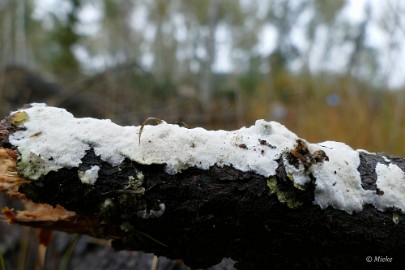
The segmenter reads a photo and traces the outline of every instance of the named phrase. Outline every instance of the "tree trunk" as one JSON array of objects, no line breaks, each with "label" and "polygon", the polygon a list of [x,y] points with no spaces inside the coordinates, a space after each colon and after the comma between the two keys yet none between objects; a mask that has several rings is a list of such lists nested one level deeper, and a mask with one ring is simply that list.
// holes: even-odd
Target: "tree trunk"
[{"label": "tree trunk", "polygon": [[217,28],[219,2],[219,0],[210,0],[208,6],[208,10],[207,19],[208,17],[207,26],[207,32],[205,39],[205,49],[206,55],[204,63],[203,61],[202,73],[200,83],[201,99],[204,111],[204,113],[209,114],[211,110],[211,101],[213,93],[213,66],[215,59],[215,55],[216,41],[215,36]]},{"label": "tree trunk", "polygon": [[158,126],[120,127],[108,121],[85,118],[76,118],[61,109],[34,104],[29,108],[14,113],[2,122],[0,128],[2,152],[0,163],[3,173],[0,180],[0,189],[26,202],[27,210],[17,213],[5,207],[2,211],[11,222],[35,227],[81,233],[112,240],[114,249],[140,250],[183,260],[191,267],[206,267],[217,263],[225,256],[237,261],[236,269],[284,269],[297,268],[326,269],[358,269],[362,267],[398,267],[405,265],[405,260],[401,254],[405,247],[404,220],[405,159],[354,150],[344,144],[332,142],[311,144],[293,134],[278,123],[259,121],[252,127],[228,132],[186,128],[167,124],[156,118]]}]

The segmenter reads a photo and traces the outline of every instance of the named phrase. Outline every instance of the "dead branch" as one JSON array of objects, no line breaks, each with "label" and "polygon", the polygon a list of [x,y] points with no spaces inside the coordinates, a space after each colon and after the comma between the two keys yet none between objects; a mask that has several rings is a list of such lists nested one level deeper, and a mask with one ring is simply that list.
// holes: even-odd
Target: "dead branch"
[{"label": "dead branch", "polygon": [[140,250],[183,260],[193,268],[214,265],[226,256],[238,261],[237,269],[300,268],[323,269],[354,269],[371,265],[367,261],[370,257],[374,266],[388,267],[405,265],[401,252],[405,247],[404,221],[405,201],[405,159],[354,150],[344,144],[332,142],[309,144],[277,123],[259,121],[252,127],[230,132],[186,128],[162,123],[156,126],[130,127],[119,127],[108,121],[75,118],[64,110],[40,105],[35,105],[13,114],[0,123],[0,190],[17,199],[25,202],[26,210],[17,212],[3,207],[3,214],[12,223],[42,228],[89,234],[98,238],[113,239],[113,248]]}]

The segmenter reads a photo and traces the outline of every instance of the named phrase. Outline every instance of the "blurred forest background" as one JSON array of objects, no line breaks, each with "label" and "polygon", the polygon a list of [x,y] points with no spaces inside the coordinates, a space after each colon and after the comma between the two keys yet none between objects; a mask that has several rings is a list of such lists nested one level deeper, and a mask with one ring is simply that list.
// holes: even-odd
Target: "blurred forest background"
[{"label": "blurred forest background", "polygon": [[45,101],[49,104],[68,108],[78,116],[107,117],[120,124],[138,124],[150,116],[161,117],[169,122],[182,121],[191,126],[230,129],[253,124],[255,119],[262,118],[281,122],[294,132],[312,142],[327,140],[344,141],[354,147],[405,155],[404,101],[405,64],[405,3],[400,0],[379,1],[375,0],[275,0],[271,1],[225,0],[184,1],[144,0],[45,0],[1,0],[0,5],[0,66],[0,108],[3,116],[23,103],[34,101]]},{"label": "blurred forest background", "polygon": [[[346,142],[353,147],[405,156],[405,1],[398,0],[191,0],[0,0],[0,112],[3,117],[23,104],[35,101],[66,108],[78,116],[109,118],[119,124],[141,124],[148,116],[160,117],[168,122],[183,121],[190,127],[201,126],[208,128],[233,129],[253,124],[256,119],[276,120],[282,123],[295,133],[311,142],[334,140]],[[23,267],[28,255],[16,254],[16,259]],[[69,253],[71,242],[66,240],[64,246]],[[3,237],[13,237],[3,227]],[[20,242],[27,249],[29,243]]]}]

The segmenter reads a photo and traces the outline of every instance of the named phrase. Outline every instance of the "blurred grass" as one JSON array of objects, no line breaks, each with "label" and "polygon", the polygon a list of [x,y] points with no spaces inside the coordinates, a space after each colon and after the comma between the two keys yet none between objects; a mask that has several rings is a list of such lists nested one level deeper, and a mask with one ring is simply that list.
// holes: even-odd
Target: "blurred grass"
[{"label": "blurred grass", "polygon": [[2,250],[0,248],[0,270],[6,270],[5,265],[3,254]]},{"label": "blurred grass", "polygon": [[[309,82],[305,80],[297,80],[289,78],[288,87],[276,85],[275,89],[284,89],[282,94],[275,90],[271,96],[266,89],[257,92],[254,97],[249,98],[246,118],[248,123],[252,123],[255,119],[262,118],[278,120],[299,136],[311,142],[319,142],[329,140],[344,142],[356,149],[364,149],[374,152],[383,152],[395,155],[405,155],[405,127],[404,118],[402,114],[403,110],[404,91],[390,91],[382,89],[374,89],[363,83],[355,82],[349,78],[343,78],[337,79],[331,83],[321,79]],[[285,116],[277,118],[272,115],[272,108],[282,106],[285,111]],[[328,98],[337,99],[335,104],[328,103]]]},{"label": "blurred grass", "polygon": [[61,270],[65,270],[69,269],[68,266],[70,258],[71,258],[76,246],[79,239],[79,235],[78,234],[74,234],[66,250],[63,254],[61,258],[61,261],[58,269]]},{"label": "blurred grass", "polygon": [[[384,152],[394,155],[405,156],[405,128],[404,117],[405,89],[394,90],[375,86],[368,82],[359,81],[347,75],[327,74],[295,74],[284,72],[240,79],[235,83],[234,79],[229,79],[229,74],[217,74],[214,81],[214,94],[209,111],[205,111],[199,100],[198,86],[191,79],[169,84],[159,84],[151,74],[146,75],[133,67],[125,65],[116,69],[112,68],[92,76],[79,76],[77,80],[66,85],[50,83],[37,74],[20,68],[9,69],[0,79],[4,82],[0,86],[2,95],[0,109],[3,115],[29,102],[42,102],[65,108],[79,117],[87,117],[110,118],[115,122],[122,125],[139,125],[149,117],[156,117],[171,123],[178,121],[184,122],[190,127],[201,126],[210,129],[235,129],[253,124],[258,119],[272,120],[280,122],[301,137],[311,142],[330,140],[345,142],[354,148],[359,148],[375,152]],[[247,79],[255,82],[250,84],[242,83]]]}]

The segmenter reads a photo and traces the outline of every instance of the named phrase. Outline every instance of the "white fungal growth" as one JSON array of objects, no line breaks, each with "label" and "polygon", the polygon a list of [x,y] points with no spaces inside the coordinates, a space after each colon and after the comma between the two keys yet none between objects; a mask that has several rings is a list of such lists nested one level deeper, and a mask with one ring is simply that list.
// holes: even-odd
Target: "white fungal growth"
[{"label": "white fungal growth", "polygon": [[98,166],[90,166],[92,167],[88,170],[84,171],[78,171],[78,175],[82,183],[93,185],[96,181],[98,177],[98,172],[100,169],[100,167]]},{"label": "white fungal growth", "polygon": [[382,156],[385,162],[389,163],[392,161],[390,159],[385,156]]},{"label": "white fungal growth", "polygon": [[145,209],[137,212],[137,216],[144,219],[155,218],[159,218],[162,214],[163,216],[164,210],[165,212],[166,207],[164,203],[160,203],[159,206],[159,210],[149,210]]},{"label": "white fungal growth", "polygon": [[387,207],[396,207],[400,209],[405,214],[405,174],[397,165],[393,164],[386,165],[378,163],[376,167],[377,180],[376,184],[378,189],[380,190],[382,194],[377,196],[376,197],[375,205],[377,209],[384,211]]},{"label": "white fungal growth", "polygon": [[294,186],[300,189],[303,189],[306,183],[307,183],[311,180],[302,164],[299,164],[299,167],[297,168],[294,166],[289,164],[286,158],[287,157],[283,157],[284,164],[287,175],[294,183]]},{"label": "white fungal growth", "polygon": [[[69,168],[78,167],[87,150],[92,147],[97,155],[114,166],[118,165],[126,158],[142,164],[166,164],[166,171],[171,174],[177,173],[189,167],[207,169],[215,165],[221,166],[228,165],[242,171],[254,171],[264,176],[276,175],[277,161],[283,151],[293,148],[295,141],[298,137],[279,123],[259,120],[253,126],[233,131],[210,131],[200,128],[189,129],[175,125],[164,123],[154,126],[144,126],[140,143],[138,142],[140,127],[128,126],[124,127],[116,125],[109,120],[101,120],[90,118],[74,118],[72,114],[63,109],[52,107],[48,107],[43,104],[32,104],[32,107],[24,110],[30,118],[21,125],[26,129],[15,132],[9,139],[11,143],[18,148],[24,168],[21,172],[25,177],[34,180],[51,171],[56,171],[62,168]],[[265,140],[276,147],[261,144],[259,140]],[[42,132],[40,136],[30,137],[36,132]]]},{"label": "white fungal growth", "polygon": [[361,187],[361,179],[360,174],[357,169],[360,163],[359,153],[345,144],[336,142],[329,141],[315,145],[311,145],[312,148],[322,149],[329,158],[329,162],[317,163],[313,169],[313,175],[316,179],[315,198],[314,202],[324,208],[331,206],[337,209],[343,210],[349,213],[362,210],[363,205],[371,200],[374,192],[365,190]]},{"label": "white fungal growth", "polygon": [[[300,139],[308,148],[309,154],[313,155],[323,151],[327,159],[315,162],[295,151],[299,137],[277,122],[267,122],[259,119],[253,126],[231,131],[209,131],[202,128],[189,129],[163,122],[156,126],[135,127],[131,126],[120,127],[109,120],[101,120],[90,118],[74,118],[72,114],[63,109],[47,106],[43,104],[32,104],[31,108],[22,110],[28,115],[19,125],[21,129],[12,134],[9,138],[10,143],[16,147],[21,155],[18,164],[19,172],[28,179],[35,180],[51,171],[56,171],[62,168],[78,168],[87,150],[91,149],[103,160],[117,167],[125,158],[144,165],[157,164],[164,164],[167,173],[175,174],[190,167],[208,169],[213,166],[231,166],[240,171],[250,171],[265,177],[275,176],[280,158],[284,163],[286,172],[296,188],[303,189],[311,181],[315,181],[315,196],[314,203],[322,208],[331,207],[350,213],[361,210],[365,204],[372,204],[382,211],[389,207],[396,207],[405,212],[405,185],[405,177],[399,166],[378,164],[376,170],[378,176],[377,187],[385,193],[379,196],[376,191],[363,189],[358,168],[360,163],[359,152],[342,143],[328,142],[317,144],[310,144]],[[82,183],[94,184],[98,176],[99,166],[93,166],[89,170],[78,172]],[[143,210],[136,213],[143,218],[159,217],[165,210],[165,205],[160,203],[159,210]],[[128,180],[132,186],[142,185],[143,176],[141,171]],[[293,153],[299,164],[290,164],[286,156]]]},{"label": "white fungal growth", "polygon": [[107,199],[103,202],[102,207],[106,208],[112,206],[113,204],[112,200],[109,198]]}]

